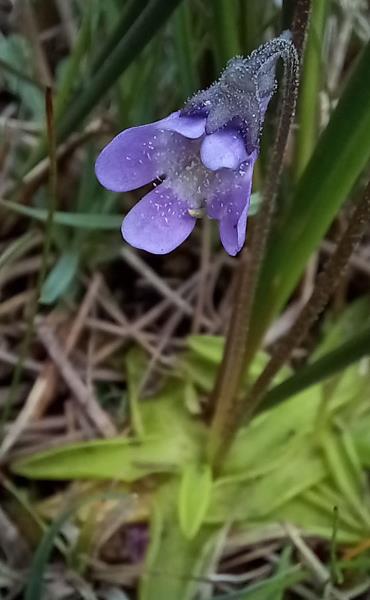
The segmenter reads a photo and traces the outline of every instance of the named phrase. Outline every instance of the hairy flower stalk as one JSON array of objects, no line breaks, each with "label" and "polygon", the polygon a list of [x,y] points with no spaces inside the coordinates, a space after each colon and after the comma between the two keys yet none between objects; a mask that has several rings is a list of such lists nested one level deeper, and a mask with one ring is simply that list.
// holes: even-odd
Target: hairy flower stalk
[{"label": "hairy flower stalk", "polygon": [[284,67],[283,96],[277,135],[267,175],[267,179],[261,208],[256,220],[248,253],[240,261],[237,273],[237,288],[222,362],[212,397],[212,403],[215,408],[209,444],[209,457],[213,465],[218,464],[230,444],[237,429],[244,403],[238,396],[242,377],[246,367],[246,356],[248,331],[258,277],[265,250],[274,211],[279,179],[282,171],[283,159],[289,132],[294,116],[298,84],[298,57],[294,46],[291,42],[281,55]]},{"label": "hairy flower stalk", "polygon": [[281,57],[284,62],[284,86],[277,134],[267,175],[267,180],[264,192],[262,206],[256,221],[248,254],[240,260],[237,275],[237,289],[222,361],[211,400],[214,410],[208,449],[209,460],[217,471],[230,445],[239,426],[245,407],[245,400],[239,395],[242,376],[247,370],[253,355],[248,352],[248,338],[250,322],[257,284],[271,226],[277,192],[283,164],[283,159],[290,129],[294,116],[298,85],[299,61],[303,51],[310,15],[310,0],[298,0],[293,23],[293,39],[295,43]]}]

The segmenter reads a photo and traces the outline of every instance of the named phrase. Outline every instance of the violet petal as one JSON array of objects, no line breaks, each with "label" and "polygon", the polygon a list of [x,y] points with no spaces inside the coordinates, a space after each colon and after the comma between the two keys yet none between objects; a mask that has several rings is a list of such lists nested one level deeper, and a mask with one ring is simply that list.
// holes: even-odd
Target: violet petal
[{"label": "violet petal", "polygon": [[98,180],[106,188],[115,192],[123,192],[138,188],[154,180],[163,173],[163,164],[166,159],[166,150],[173,134],[165,132],[161,134],[154,123],[128,129],[116,136],[101,152],[96,162],[95,169]]},{"label": "violet petal", "polygon": [[237,169],[241,163],[245,161],[248,157],[242,137],[237,131],[232,130],[222,130],[206,136],[202,142],[200,153],[203,164],[213,172],[222,168]]},{"label": "violet petal", "polygon": [[245,163],[236,171],[225,170],[218,172],[218,176],[212,191],[212,195],[207,206],[207,210],[208,216],[219,221],[220,237],[222,243],[225,249],[231,256],[235,256],[241,249],[245,243],[247,217],[250,199],[252,184],[253,168],[256,157],[256,152],[249,159],[249,161]]},{"label": "violet petal", "polygon": [[195,139],[201,137],[205,131],[206,118],[195,116],[181,116],[181,111],[176,111],[160,121],[159,121],[154,124],[157,128],[175,132],[180,134],[185,137],[191,139]]},{"label": "violet petal", "polygon": [[224,248],[228,253],[229,255],[234,256],[241,250],[245,242],[246,234],[246,228],[250,197],[250,192],[246,199],[247,199],[247,203],[242,211],[236,221],[231,217],[225,217],[220,220],[219,228],[221,241]]},{"label": "violet petal", "polygon": [[167,254],[181,244],[191,233],[197,220],[189,215],[186,203],[179,199],[171,189],[162,184],[146,195],[132,208],[123,221],[121,230],[123,238],[131,245],[137,248],[145,250],[154,254]]}]

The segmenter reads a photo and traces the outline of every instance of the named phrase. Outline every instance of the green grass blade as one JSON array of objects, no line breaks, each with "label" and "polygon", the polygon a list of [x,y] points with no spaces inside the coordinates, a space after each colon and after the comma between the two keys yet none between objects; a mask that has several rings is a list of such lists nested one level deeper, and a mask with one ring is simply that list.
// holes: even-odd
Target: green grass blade
[{"label": "green grass blade", "polygon": [[[54,224],[61,225],[80,229],[93,230],[119,230],[122,220],[122,215],[106,214],[80,213],[57,211],[54,214]],[[41,222],[46,222],[48,211],[45,209],[27,206],[11,201],[0,200],[0,205],[14,212],[31,218]]]},{"label": "green grass blade", "polygon": [[76,507],[66,509],[55,521],[54,521],[46,532],[37,549],[33,560],[28,578],[28,582],[24,598],[24,600],[39,600],[42,598],[43,586],[43,576],[56,539],[62,526],[71,516],[75,512]]},{"label": "green grass blade", "polygon": [[127,32],[111,52],[109,57],[105,61],[102,66],[92,78],[87,86],[75,97],[70,109],[60,123],[58,129],[59,139],[64,139],[83,121],[116,81],[132,61],[166,22],[181,0],[151,0]]},{"label": "green grass blade", "polygon": [[253,348],[257,347],[262,336],[272,319],[284,305],[297,283],[311,254],[315,250],[370,159],[370,41],[365,48],[355,69],[326,129],[321,136],[315,151],[299,182],[290,211],[279,233],[271,243],[264,264],[254,306],[254,316],[251,326],[251,337]]},{"label": "green grass blade", "polygon": [[300,566],[293,566],[295,567],[290,567],[267,579],[248,586],[246,590],[241,590],[220,596],[215,596],[213,600],[258,600],[271,600],[273,594],[278,590],[278,591],[286,589],[304,580],[306,577],[303,570]]},{"label": "green grass blade", "polygon": [[351,339],[334,350],[317,359],[316,361],[300,369],[296,374],[275,386],[267,393],[265,398],[264,407],[270,406],[296,394],[308,387],[317,383],[333,375],[342,371],[348,366],[356,362],[365,356],[370,355],[370,328],[368,328]]},{"label": "green grass blade", "polygon": [[236,0],[214,0],[209,4],[213,13],[213,36],[215,48],[216,64],[218,72],[224,67],[227,61],[234,56],[240,54],[241,51],[239,39],[238,23],[239,19],[238,10],[238,5]]},{"label": "green grass blade", "polygon": [[[113,214],[76,212],[56,211],[53,218],[55,224],[85,230],[108,231],[119,231],[122,222],[123,216],[119,214]],[[33,219],[40,222],[46,222],[48,212],[46,209],[28,206],[9,200],[0,199],[0,205],[9,210],[16,213]],[[252,195],[252,210],[256,211],[259,198],[257,194]],[[5,257],[0,257],[0,266],[5,259],[6,260],[7,252]],[[253,202],[253,197],[255,197],[255,202]]]},{"label": "green grass blade", "polygon": [[312,9],[312,15],[304,59],[303,70],[303,74],[298,102],[298,120],[299,126],[297,131],[296,152],[296,162],[295,166],[296,174],[299,178],[308,162],[312,154],[318,133],[318,106],[320,85],[322,77],[322,55],[323,39],[325,28],[328,9],[328,0],[313,0]]},{"label": "green grass blade", "polygon": [[8,72],[15,77],[20,80],[36,88],[38,91],[43,92],[43,85],[28,75],[28,74],[21,71],[17,68],[2,58],[0,58],[0,67],[3,71]]},{"label": "green grass blade", "polygon": [[106,40],[101,46],[97,55],[92,64],[92,72],[98,70],[120,42],[123,37],[129,30],[144,9],[150,0],[128,0],[124,5],[119,19],[115,27]]},{"label": "green grass blade", "polygon": [[[335,435],[334,430],[326,429],[321,436],[320,443],[330,475],[330,477],[353,511],[364,529],[368,529],[370,522],[370,514],[366,503],[363,498],[363,486],[362,473],[359,474],[357,467],[354,467],[353,461],[348,453],[346,446],[343,442],[343,435],[339,434]],[[352,448],[356,454],[354,440],[350,441]]]},{"label": "green grass blade", "polygon": [[179,82],[181,82],[183,98],[186,98],[195,92],[199,87],[199,83],[194,61],[194,41],[192,38],[192,28],[190,6],[186,3],[182,3],[177,10],[174,19],[174,39],[176,54]]},{"label": "green grass blade", "polygon": [[59,119],[68,105],[68,102],[72,94],[74,85],[76,80],[80,74],[81,62],[90,45],[91,39],[91,8],[87,5],[77,39],[75,46],[68,60],[68,62],[62,77],[55,101],[55,111],[56,119]]},{"label": "green grass blade", "polygon": [[[35,245],[35,231],[27,231],[26,233],[18,237],[12,242],[7,245],[0,255],[0,270],[5,267],[9,267],[11,263],[17,260],[29,252]],[[41,244],[41,238],[40,241]]]},{"label": "green grass blade", "polygon": [[41,289],[40,303],[48,305],[52,304],[58,300],[68,289],[76,274],[79,264],[79,256],[78,249],[76,248],[64,252],[48,275]]},{"label": "green grass blade", "polygon": [[263,33],[267,25],[273,21],[278,11],[278,7],[268,0],[239,0],[240,4],[240,20],[239,24],[242,40],[242,54],[244,55],[249,54],[260,45]]},{"label": "green grass blade", "polygon": [[118,499],[127,498],[126,494],[117,492],[106,492],[94,495],[69,504],[69,506],[58,516],[45,533],[38,547],[34,556],[30,571],[27,578],[28,583],[23,600],[40,600],[43,596],[43,578],[54,544],[59,533],[64,524],[82,507],[87,504],[100,501],[106,499]]}]

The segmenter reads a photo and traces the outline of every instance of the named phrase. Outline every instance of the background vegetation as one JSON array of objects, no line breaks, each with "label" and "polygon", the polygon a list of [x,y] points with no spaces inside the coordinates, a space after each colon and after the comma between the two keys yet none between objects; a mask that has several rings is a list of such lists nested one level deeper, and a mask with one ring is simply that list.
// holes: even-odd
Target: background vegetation
[{"label": "background vegetation", "polygon": [[[121,129],[159,119],[176,109],[195,91],[212,83],[231,56],[245,54],[290,26],[296,2],[262,0],[2,0],[0,4],[0,420],[0,598],[139,600],[327,598],[366,598],[370,588],[370,502],[367,476],[370,465],[369,340],[369,229],[349,259],[349,267],[324,314],[278,372],[253,420],[241,428],[218,474],[214,474],[202,455],[208,438],[209,398],[221,360],[235,286],[236,262],[220,248],[215,223],[206,220],[176,252],[160,257],[138,252],[122,243],[119,230],[122,218],[142,193],[113,194],[100,187],[93,172],[97,152]],[[370,149],[370,19],[366,0],[314,0],[300,83],[297,111],[285,158],[272,234],[259,280],[251,324],[253,360],[241,386],[245,395],[318,285],[318,277],[347,226],[367,184]],[[251,231],[258,212],[277,125],[278,95],[269,107],[256,174],[249,224]]]}]

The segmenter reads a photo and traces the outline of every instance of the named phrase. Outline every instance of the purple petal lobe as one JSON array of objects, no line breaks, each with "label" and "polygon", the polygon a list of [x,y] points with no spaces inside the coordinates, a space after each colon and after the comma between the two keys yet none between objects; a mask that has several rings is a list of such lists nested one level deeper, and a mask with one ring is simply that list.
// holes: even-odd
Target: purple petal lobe
[{"label": "purple petal lobe", "polygon": [[237,171],[224,170],[218,172],[212,191],[210,201],[207,206],[207,212],[210,217],[219,220],[220,236],[221,241],[225,249],[231,256],[235,256],[241,249],[244,245],[246,233],[246,226],[252,183],[253,168],[256,157],[255,152],[246,163],[242,164]]},{"label": "purple petal lobe", "polygon": [[247,216],[248,212],[250,195],[247,199],[248,202],[235,222],[234,218],[226,217],[220,220],[220,238],[224,248],[229,255],[234,256],[241,250],[245,242],[246,232]]},{"label": "purple petal lobe", "polygon": [[215,171],[222,168],[237,169],[241,163],[247,159],[247,154],[243,140],[236,130],[222,130],[206,136],[202,142],[201,149],[201,159],[204,165],[210,170]]},{"label": "purple petal lobe", "polygon": [[118,135],[104,148],[97,159],[95,167],[96,175],[100,183],[108,189],[117,192],[123,192],[138,188],[152,181],[163,173],[163,164],[166,158],[166,150],[173,134],[169,132],[160,133],[154,123],[128,129]]},{"label": "purple petal lobe", "polygon": [[196,219],[190,216],[186,204],[169,188],[162,184],[150,192],[139,202],[134,206],[125,218],[122,224],[122,236],[129,244],[137,248],[145,250],[154,254],[167,254],[181,244],[191,233],[195,225]]},{"label": "purple petal lobe", "polygon": [[185,116],[181,116],[180,111],[172,113],[164,119],[155,123],[156,127],[166,130],[178,133],[187,138],[194,139],[201,137],[205,131],[206,118],[196,116],[192,117]]}]

